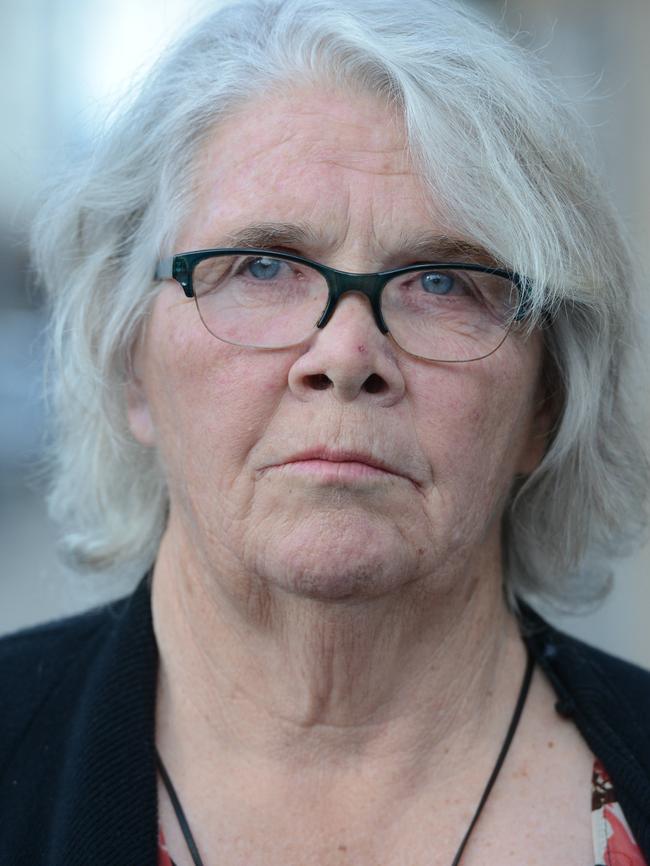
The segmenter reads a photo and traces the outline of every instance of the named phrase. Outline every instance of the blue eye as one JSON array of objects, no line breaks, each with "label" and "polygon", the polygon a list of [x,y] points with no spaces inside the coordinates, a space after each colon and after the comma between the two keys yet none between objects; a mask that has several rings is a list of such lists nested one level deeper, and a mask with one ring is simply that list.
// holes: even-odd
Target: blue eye
[{"label": "blue eye", "polygon": [[249,273],[254,277],[261,280],[268,280],[277,277],[282,267],[283,262],[272,258],[260,257],[249,262],[248,267]]},{"label": "blue eye", "polygon": [[449,294],[454,288],[454,279],[453,275],[439,272],[427,272],[420,275],[420,281],[425,292],[432,294],[443,295]]}]

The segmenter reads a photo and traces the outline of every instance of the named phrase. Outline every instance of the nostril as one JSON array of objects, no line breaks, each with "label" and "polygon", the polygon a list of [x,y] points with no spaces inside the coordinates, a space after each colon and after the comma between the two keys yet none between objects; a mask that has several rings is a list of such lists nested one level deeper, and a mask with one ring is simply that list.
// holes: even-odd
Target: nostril
[{"label": "nostril", "polygon": [[326,374],[314,374],[306,376],[306,382],[308,386],[315,390],[326,390],[332,383]]},{"label": "nostril", "polygon": [[378,375],[373,373],[367,379],[364,383],[363,387],[366,392],[372,394],[381,393],[388,389],[388,383],[383,378]]}]

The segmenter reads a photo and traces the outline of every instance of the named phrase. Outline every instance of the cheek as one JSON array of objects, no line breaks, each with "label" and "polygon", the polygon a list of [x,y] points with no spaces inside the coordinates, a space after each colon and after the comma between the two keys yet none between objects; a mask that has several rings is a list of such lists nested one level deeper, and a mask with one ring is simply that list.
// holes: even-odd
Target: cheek
[{"label": "cheek", "polygon": [[416,427],[422,451],[429,456],[433,471],[435,494],[454,501],[458,508],[468,508],[474,503],[493,508],[507,495],[528,443],[533,401],[533,391],[528,376],[506,377],[502,368],[478,362],[471,369],[467,366],[442,371],[435,385],[420,383]]},{"label": "cheek", "polygon": [[[282,395],[282,371],[275,368],[288,366],[285,358],[226,345],[213,338],[196,319],[196,310],[190,305],[172,326],[152,328],[145,384],[159,451],[170,485],[188,486],[206,475],[221,486],[231,484],[244,463],[251,448],[264,431]],[[170,319],[168,310],[162,319]]]}]

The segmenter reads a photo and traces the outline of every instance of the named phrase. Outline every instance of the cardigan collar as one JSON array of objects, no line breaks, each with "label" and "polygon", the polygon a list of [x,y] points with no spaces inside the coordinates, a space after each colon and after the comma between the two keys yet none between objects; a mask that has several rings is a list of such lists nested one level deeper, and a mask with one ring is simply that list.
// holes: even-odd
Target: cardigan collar
[{"label": "cardigan collar", "polygon": [[155,705],[158,658],[151,613],[150,592],[151,575],[147,574],[131,596],[109,609],[106,635],[87,677],[70,732],[73,751],[66,762],[61,786],[62,796],[57,803],[59,814],[53,823],[59,837],[52,840],[52,851],[57,853],[55,862],[75,866],[116,866],[120,864],[153,864],[157,862],[157,784],[155,754]]}]

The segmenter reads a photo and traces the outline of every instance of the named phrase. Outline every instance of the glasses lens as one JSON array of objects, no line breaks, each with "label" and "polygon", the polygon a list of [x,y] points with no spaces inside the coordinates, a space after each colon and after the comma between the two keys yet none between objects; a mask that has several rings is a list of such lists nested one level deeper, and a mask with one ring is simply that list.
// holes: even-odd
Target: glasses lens
[{"label": "glasses lens", "polygon": [[408,352],[429,359],[443,361],[462,361],[475,360],[490,354],[500,346],[507,334],[517,308],[517,290],[510,279],[492,274],[459,269],[422,269],[397,276],[385,286],[382,296],[382,312],[387,326],[396,342]]},{"label": "glasses lens", "polygon": [[227,255],[205,259],[195,266],[193,277],[194,294],[200,315],[207,329],[217,338],[237,345],[261,348],[280,348],[303,342],[314,328],[327,303],[328,289],[325,278],[309,266],[266,255]]}]

